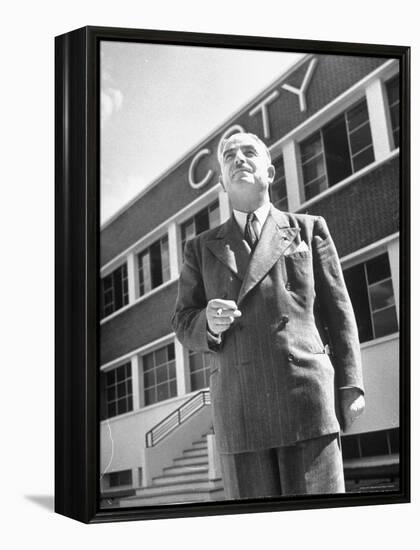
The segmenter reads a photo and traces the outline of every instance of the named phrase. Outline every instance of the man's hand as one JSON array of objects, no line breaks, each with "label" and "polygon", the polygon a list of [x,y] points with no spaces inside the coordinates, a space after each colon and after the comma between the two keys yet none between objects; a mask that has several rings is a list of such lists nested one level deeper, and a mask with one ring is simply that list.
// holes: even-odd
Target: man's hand
[{"label": "man's hand", "polygon": [[227,330],[234,321],[234,319],[241,316],[242,314],[237,308],[235,301],[231,300],[214,299],[209,301],[206,310],[207,323],[211,332],[218,335]]},{"label": "man's hand", "polygon": [[350,427],[356,418],[362,414],[365,408],[365,401],[363,393],[357,388],[344,388],[340,389],[341,399],[341,409],[343,420],[343,431],[347,431]]}]

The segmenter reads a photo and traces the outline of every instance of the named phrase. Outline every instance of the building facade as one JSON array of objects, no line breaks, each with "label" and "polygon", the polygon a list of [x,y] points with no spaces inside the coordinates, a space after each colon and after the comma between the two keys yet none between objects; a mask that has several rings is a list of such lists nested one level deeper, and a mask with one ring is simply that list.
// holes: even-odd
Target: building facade
[{"label": "building facade", "polygon": [[[307,55],[181,159],[141,194],[104,224],[101,230],[101,437],[101,487],[104,495],[117,497],[139,493],[139,488],[148,488],[183,448],[191,444],[192,432],[212,432],[209,406],[198,407],[188,420],[188,431],[179,426],[169,430],[171,435],[161,442],[161,451],[151,451],[154,442],[146,444],[146,434],[173,413],[169,420],[181,415],[178,409],[200,391],[206,406],[209,371],[207,357],[184,349],[175,337],[170,322],[174,306],[185,241],[205,230],[217,226],[230,216],[230,205],[218,181],[217,147],[221,139],[239,130],[255,133],[269,146],[277,173],[270,192],[272,201],[279,209],[323,216],[327,221],[338,251],[357,320],[361,345],[367,404],[366,412],[342,438],[348,490],[363,488],[363,479],[378,490],[393,488],[398,481],[399,414],[399,68],[396,60],[365,57]],[[209,471],[215,466],[210,459]]]}]

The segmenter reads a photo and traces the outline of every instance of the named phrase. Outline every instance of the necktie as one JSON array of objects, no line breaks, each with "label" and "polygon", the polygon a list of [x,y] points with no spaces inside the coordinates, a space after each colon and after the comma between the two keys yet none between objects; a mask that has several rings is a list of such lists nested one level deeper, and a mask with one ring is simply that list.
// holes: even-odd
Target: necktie
[{"label": "necktie", "polygon": [[245,228],[244,237],[247,242],[252,250],[254,249],[258,239],[253,222],[256,221],[256,217],[254,213],[252,212],[248,213]]}]

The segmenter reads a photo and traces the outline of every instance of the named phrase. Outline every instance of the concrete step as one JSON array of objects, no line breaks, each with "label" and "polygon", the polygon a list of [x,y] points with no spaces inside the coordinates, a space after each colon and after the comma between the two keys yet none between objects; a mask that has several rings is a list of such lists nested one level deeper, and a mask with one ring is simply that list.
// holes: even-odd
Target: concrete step
[{"label": "concrete step", "polygon": [[202,448],[204,449],[199,448],[197,449],[193,448],[195,449],[187,449],[183,451],[183,453],[182,457],[186,458],[193,457],[204,457],[208,458],[208,452],[207,448]]},{"label": "concrete step", "polygon": [[193,442],[191,448],[195,448],[193,449],[200,448],[207,448],[207,439],[203,439],[205,440],[198,440]]},{"label": "concrete step", "polygon": [[140,506],[162,505],[169,504],[188,503],[199,502],[220,501],[224,501],[224,492],[219,490],[215,491],[193,492],[175,495],[170,495],[164,494],[146,497],[130,497],[120,501],[120,507],[122,508]]},{"label": "concrete step", "polygon": [[157,495],[167,495],[169,494],[174,495],[186,493],[193,493],[205,491],[217,490],[221,488],[221,479],[212,481],[206,479],[200,482],[196,481],[192,482],[175,483],[162,486],[152,486],[139,489],[136,490],[136,496],[143,497],[147,497]]},{"label": "concrete step", "polygon": [[158,476],[152,479],[152,485],[157,485],[162,486],[173,483],[192,482],[196,481],[199,482],[204,481],[208,481],[208,471],[207,468],[204,472],[183,474],[168,475]]},{"label": "concrete step", "polygon": [[200,455],[202,456],[184,457],[178,457],[173,460],[173,466],[181,466],[202,465],[208,465],[208,456],[206,455]]},{"label": "concrete step", "polygon": [[163,475],[169,475],[190,474],[204,472],[208,472],[208,465],[207,463],[203,465],[199,465],[183,466],[181,465],[177,466],[173,466],[167,467],[163,469]]}]

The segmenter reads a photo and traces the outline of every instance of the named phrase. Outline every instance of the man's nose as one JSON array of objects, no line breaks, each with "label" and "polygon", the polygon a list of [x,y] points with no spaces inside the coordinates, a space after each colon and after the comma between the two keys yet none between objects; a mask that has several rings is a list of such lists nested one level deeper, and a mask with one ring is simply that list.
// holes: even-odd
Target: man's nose
[{"label": "man's nose", "polygon": [[238,150],[236,153],[235,158],[235,165],[238,166],[242,165],[244,163],[245,159],[245,157],[242,151]]}]

